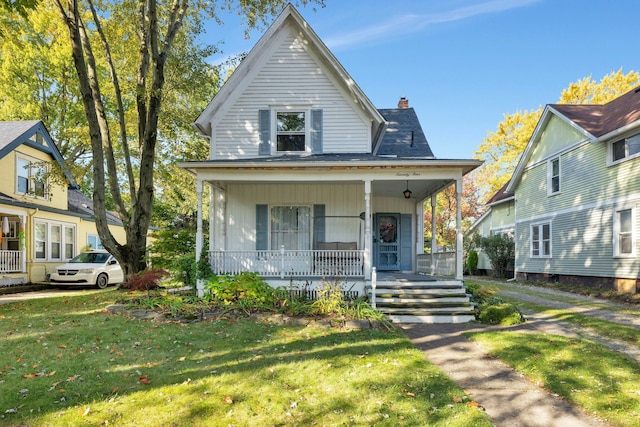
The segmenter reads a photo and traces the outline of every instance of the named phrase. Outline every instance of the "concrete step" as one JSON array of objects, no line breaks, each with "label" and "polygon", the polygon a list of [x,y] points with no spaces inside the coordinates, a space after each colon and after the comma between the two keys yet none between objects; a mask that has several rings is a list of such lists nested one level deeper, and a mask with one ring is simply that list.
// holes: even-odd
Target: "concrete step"
[{"label": "concrete step", "polygon": [[394,323],[467,323],[475,320],[475,316],[466,314],[454,315],[436,314],[438,315],[388,315],[387,318]]},{"label": "concrete step", "polygon": [[453,307],[423,307],[419,308],[405,307],[390,307],[378,308],[386,314],[395,314],[418,315],[448,314],[474,314],[474,308],[469,306],[455,306]]},{"label": "concrete step", "polygon": [[[385,288],[376,288],[376,296],[381,296],[392,295],[396,296],[401,295],[405,295],[407,296],[412,295],[421,296],[419,295],[448,296],[456,296],[460,295],[463,296],[467,294],[464,288],[448,289],[433,288],[431,289],[407,289]],[[367,292],[370,296],[373,290],[368,290]]]},{"label": "concrete step", "polygon": [[472,304],[467,297],[455,297],[433,298],[387,298],[383,297],[381,298],[376,298],[376,303],[378,307],[382,306],[397,305],[412,307],[431,306],[435,305],[440,306],[454,306],[457,304],[467,306]]},{"label": "concrete step", "polygon": [[[376,286],[377,289],[447,289],[455,289],[464,288],[461,282],[453,281],[440,281],[436,282],[409,282],[405,283],[391,282],[378,282]],[[365,289],[369,289],[372,287],[368,284]]]}]

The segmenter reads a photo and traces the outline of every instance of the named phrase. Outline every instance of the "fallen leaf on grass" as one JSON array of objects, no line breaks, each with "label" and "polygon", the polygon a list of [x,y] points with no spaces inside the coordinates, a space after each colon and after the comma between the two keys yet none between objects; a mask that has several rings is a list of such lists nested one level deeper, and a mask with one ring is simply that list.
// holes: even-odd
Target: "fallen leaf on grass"
[{"label": "fallen leaf on grass", "polygon": [[66,349],[67,347],[66,345],[62,344],[61,344],[57,346],[59,347],[58,348],[62,349]]},{"label": "fallen leaf on grass", "polygon": [[143,375],[139,377],[139,382],[146,385],[150,384],[150,380],[149,380],[147,375]]},{"label": "fallen leaf on grass", "polygon": [[37,377],[41,375],[38,373],[34,373],[32,374],[24,374],[22,377],[25,379],[32,379]]},{"label": "fallen leaf on grass", "polygon": [[457,403],[461,403],[463,400],[462,398],[455,396],[453,397],[453,401]]},{"label": "fallen leaf on grass", "polygon": [[407,396],[411,397],[415,397],[415,393],[409,392],[407,392]]},{"label": "fallen leaf on grass", "polygon": [[233,399],[229,396],[227,396],[223,398],[223,402],[226,404],[233,404]]}]

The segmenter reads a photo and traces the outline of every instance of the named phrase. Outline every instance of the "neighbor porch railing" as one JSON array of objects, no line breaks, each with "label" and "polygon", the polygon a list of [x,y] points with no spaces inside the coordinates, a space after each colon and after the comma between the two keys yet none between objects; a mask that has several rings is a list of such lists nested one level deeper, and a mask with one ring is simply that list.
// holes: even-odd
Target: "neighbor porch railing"
[{"label": "neighbor porch railing", "polygon": [[417,269],[419,273],[441,276],[456,276],[456,252],[439,252],[432,254],[419,254],[417,257]]},{"label": "neighbor porch railing", "polygon": [[208,251],[208,259],[214,273],[219,274],[238,274],[244,272],[255,272],[264,277],[280,277],[321,276],[359,277],[363,276],[364,250],[282,250],[250,251]]},{"label": "neighbor porch railing", "polygon": [[0,273],[18,273],[22,272],[22,251],[8,250],[0,250]]}]

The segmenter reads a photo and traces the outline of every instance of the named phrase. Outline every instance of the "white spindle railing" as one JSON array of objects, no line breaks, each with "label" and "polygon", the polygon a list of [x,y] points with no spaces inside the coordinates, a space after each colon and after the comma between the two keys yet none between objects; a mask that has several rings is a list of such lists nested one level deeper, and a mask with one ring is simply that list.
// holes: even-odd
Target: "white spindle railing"
[{"label": "white spindle railing", "polygon": [[11,273],[22,272],[22,251],[6,250],[0,250],[0,273]]},{"label": "white spindle railing", "polygon": [[356,277],[364,276],[363,270],[364,250],[268,250],[266,251],[212,251],[208,253],[210,264],[215,274],[238,274],[244,272],[255,272],[262,276],[269,277],[329,276]]}]

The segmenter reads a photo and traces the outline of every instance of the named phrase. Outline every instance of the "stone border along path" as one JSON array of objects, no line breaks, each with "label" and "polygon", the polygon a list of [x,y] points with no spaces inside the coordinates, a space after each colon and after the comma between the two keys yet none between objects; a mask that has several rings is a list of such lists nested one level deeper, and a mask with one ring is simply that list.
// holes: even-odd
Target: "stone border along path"
[{"label": "stone border along path", "polygon": [[[624,354],[640,363],[640,349],[628,344],[607,338],[564,321],[559,321],[538,312],[522,310],[528,320],[524,324],[510,327],[491,326],[472,323],[466,324],[402,325],[413,344],[421,350],[430,361],[438,366],[476,401],[492,419],[496,426],[523,427],[552,427],[607,426],[605,422],[593,417],[535,385],[504,363],[487,355],[480,346],[463,336],[464,332],[499,330],[509,330],[560,335],[593,340]],[[640,327],[640,310],[607,301],[550,289],[511,284],[499,283],[502,288],[498,294],[516,300],[529,302],[584,315],[627,326]],[[638,315],[616,312],[621,309]]]}]

